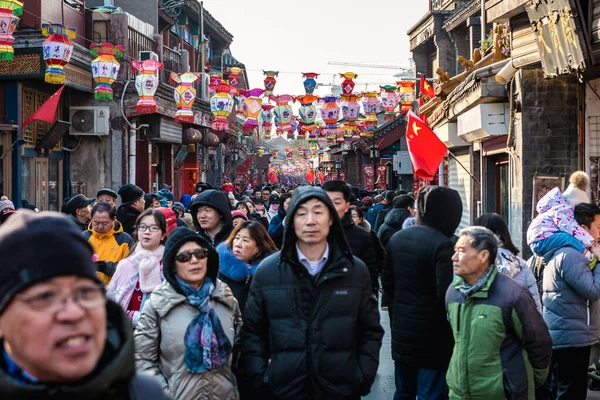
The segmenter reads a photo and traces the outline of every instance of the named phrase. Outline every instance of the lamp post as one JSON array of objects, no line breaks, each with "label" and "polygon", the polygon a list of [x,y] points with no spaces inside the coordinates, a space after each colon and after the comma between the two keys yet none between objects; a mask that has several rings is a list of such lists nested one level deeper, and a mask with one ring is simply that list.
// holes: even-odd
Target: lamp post
[{"label": "lamp post", "polygon": [[340,177],[340,171],[342,168],[342,161],[338,159],[335,162],[335,167],[337,171],[337,178],[339,181]]},{"label": "lamp post", "polygon": [[370,158],[372,159],[374,171],[377,167],[377,160],[379,157],[379,151],[376,145],[375,141],[375,137],[373,136],[372,140],[372,144],[370,148]]}]

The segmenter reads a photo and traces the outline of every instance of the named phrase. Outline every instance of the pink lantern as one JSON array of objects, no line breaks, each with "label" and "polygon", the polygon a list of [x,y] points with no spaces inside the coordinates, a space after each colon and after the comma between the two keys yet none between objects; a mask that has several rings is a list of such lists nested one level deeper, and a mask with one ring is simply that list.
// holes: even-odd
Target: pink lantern
[{"label": "pink lantern", "polygon": [[273,115],[273,110],[275,106],[268,104],[263,104],[262,107],[261,120],[262,118],[262,126],[266,141],[271,139],[271,135]]},{"label": "pink lantern", "polygon": [[155,60],[150,59],[145,61],[132,60],[131,65],[132,69],[137,70],[138,74],[135,81],[135,86],[139,96],[139,99],[137,103],[137,114],[150,114],[156,112],[156,103],[154,96],[159,84],[158,77],[158,71],[162,70],[163,64]]},{"label": "pink lantern", "polygon": [[341,85],[342,89],[342,94],[348,95],[352,93],[355,86],[355,82],[353,80],[358,77],[358,75],[352,72],[341,73],[340,76],[345,79],[344,80]]},{"label": "pink lantern", "polygon": [[245,109],[245,115],[246,119],[241,130],[249,136],[258,126],[258,117],[262,110],[262,100],[260,97],[264,92],[264,90],[256,88],[248,91],[240,90],[240,94],[246,98],[244,101]]},{"label": "pink lantern", "polygon": [[382,103],[385,110],[385,120],[391,120],[395,119],[396,115],[395,110],[397,106],[399,101],[399,97],[396,91],[398,87],[394,85],[387,85],[379,87],[382,89]]},{"label": "pink lantern", "polygon": [[238,67],[233,67],[229,68],[229,70],[230,74],[229,75],[229,83],[232,89],[231,94],[233,95],[237,94],[237,87],[240,81],[240,74],[242,71],[242,69]]},{"label": "pink lantern", "polygon": [[366,129],[371,129],[376,127],[378,122],[377,119],[377,114],[381,105],[381,103],[378,98],[379,92],[363,92],[363,106],[364,112],[366,116],[365,120],[363,124]]},{"label": "pink lantern", "polygon": [[12,46],[14,39],[13,34],[18,24],[23,11],[23,3],[17,0],[2,0],[0,3],[0,60],[12,61],[14,57],[14,50]]},{"label": "pink lantern", "polygon": [[283,95],[275,96],[271,95],[269,99],[275,102],[277,105],[274,109],[274,114],[276,119],[277,125],[277,133],[280,134],[284,132],[290,132],[291,130],[293,136],[293,129],[291,125],[293,114],[292,108],[289,102],[295,100],[294,96],[288,95]]},{"label": "pink lantern", "polygon": [[320,110],[321,116],[326,125],[323,131],[326,136],[330,136],[334,139],[337,133],[338,129],[337,122],[339,119],[340,108],[338,104],[338,98],[334,96],[327,96],[319,100],[324,103]]}]

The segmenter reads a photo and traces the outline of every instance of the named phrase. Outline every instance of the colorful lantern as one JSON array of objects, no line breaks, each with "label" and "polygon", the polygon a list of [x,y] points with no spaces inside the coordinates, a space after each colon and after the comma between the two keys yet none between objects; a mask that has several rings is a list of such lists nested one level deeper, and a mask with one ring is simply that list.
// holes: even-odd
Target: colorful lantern
[{"label": "colorful lantern", "polygon": [[232,111],[234,103],[234,100],[229,93],[230,87],[219,79],[219,83],[215,85],[215,89],[216,93],[210,99],[211,111],[215,117],[212,124],[212,129],[218,131],[226,131],[229,127],[228,118]]},{"label": "colorful lantern", "polygon": [[162,70],[163,64],[155,60],[150,59],[145,61],[131,60],[131,68],[138,71],[135,81],[135,86],[139,96],[136,111],[139,114],[150,114],[156,112],[156,102],[154,98],[154,95],[158,87],[158,71]]},{"label": "colorful lantern", "polygon": [[263,74],[267,76],[264,80],[265,92],[265,96],[267,97],[272,95],[274,88],[276,84],[276,79],[275,79],[278,75],[279,71],[267,71],[263,70]]},{"label": "colorful lantern", "polygon": [[262,126],[266,141],[271,139],[271,135],[273,115],[273,110],[275,106],[268,104],[263,104],[262,107],[261,117],[262,121]]},{"label": "colorful lantern", "polygon": [[401,108],[400,112],[405,115],[414,108],[412,105],[415,99],[415,81],[404,80],[396,82],[399,87],[399,99],[401,103]]},{"label": "colorful lantern", "polygon": [[209,95],[211,96],[215,94],[216,94],[216,86],[220,84],[221,84],[222,79],[221,78],[219,75],[211,75],[209,79]]},{"label": "colorful lantern", "polygon": [[341,85],[342,91],[342,95],[346,94],[347,95],[352,94],[353,90],[355,86],[355,82],[352,80],[358,77],[358,75],[352,72],[345,72],[347,73],[340,74],[340,76],[345,79],[344,80]]},{"label": "colorful lantern", "polygon": [[294,97],[290,95],[283,95],[275,96],[271,95],[269,98],[277,104],[274,110],[274,114],[276,119],[277,127],[277,133],[280,134],[291,131],[293,136],[293,129],[291,125],[293,114],[292,108],[289,102],[291,101],[295,101]]},{"label": "colorful lantern", "polygon": [[123,56],[123,46],[115,46],[109,43],[91,44],[91,52],[95,59],[91,62],[92,71],[92,75],[96,85],[94,91],[94,97],[96,100],[107,101],[113,100],[113,94],[112,85],[117,78],[120,66],[116,59]]},{"label": "colorful lantern", "polygon": [[174,98],[178,108],[175,115],[175,123],[194,123],[194,115],[192,109],[193,104],[196,97],[196,90],[192,84],[199,79],[199,75],[195,73],[189,72],[178,74],[171,72],[170,77],[171,84],[178,83],[180,84],[174,89]]},{"label": "colorful lantern", "polygon": [[309,94],[301,96],[297,97],[297,99],[301,105],[299,109],[300,119],[301,128],[302,132],[309,132],[313,131],[318,127],[314,124],[317,116],[317,109],[314,103],[319,97]]},{"label": "colorful lantern", "polygon": [[387,85],[379,87],[382,89],[382,104],[385,110],[385,120],[393,120],[396,116],[395,108],[398,105],[399,97],[396,91],[398,87],[394,85]]},{"label": "colorful lantern", "polygon": [[337,122],[339,118],[340,108],[338,104],[338,98],[334,96],[326,96],[320,100],[325,104],[320,108],[321,117],[326,125],[323,131],[326,135],[331,135],[334,139],[338,129]]},{"label": "colorful lantern", "polygon": [[47,37],[43,44],[43,58],[47,65],[45,76],[45,81],[52,84],[64,84],[65,80],[64,65],[69,63],[72,54],[73,44],[69,41],[76,38],[76,28],[68,28],[58,24],[42,24],[42,34]]},{"label": "colorful lantern", "polygon": [[262,147],[258,147],[257,152],[258,152],[258,156],[261,157],[264,155],[264,151],[265,151],[264,147],[260,146]]},{"label": "colorful lantern", "polygon": [[366,117],[362,125],[367,129],[374,129],[377,125],[377,114],[379,110],[381,104],[378,98],[379,92],[371,91],[373,92],[363,92],[363,109]]},{"label": "colorful lantern", "polygon": [[314,90],[315,90],[317,85],[316,80],[319,74],[313,72],[309,72],[307,73],[302,73],[302,77],[306,78],[303,83],[305,90],[305,94],[309,95],[313,94]]},{"label": "colorful lantern", "polygon": [[262,100],[260,97],[264,92],[264,90],[256,88],[248,91],[240,90],[240,94],[245,97],[244,104],[245,112],[244,114],[246,118],[242,127],[243,132],[248,135],[251,135],[254,130],[258,127],[258,117],[262,110]]},{"label": "colorful lantern", "polygon": [[359,116],[360,109],[360,105],[357,101],[362,97],[358,94],[342,94],[342,111],[345,122],[344,123],[344,134],[347,140],[352,140],[354,134],[357,130],[356,122]]},{"label": "colorful lantern", "polygon": [[231,92],[229,92],[233,95],[237,94],[237,87],[240,81],[240,77],[239,75],[242,71],[242,69],[238,67],[232,67],[228,69],[229,73],[229,83],[231,87]]},{"label": "colorful lantern", "polygon": [[237,94],[234,98],[236,107],[236,115],[242,118],[244,118],[245,113],[246,113],[244,100],[247,99],[239,93],[241,92],[239,90]]},{"label": "colorful lantern", "polygon": [[277,158],[278,156],[278,149],[273,149],[272,148],[271,153],[272,158]]},{"label": "colorful lantern", "polygon": [[13,34],[18,24],[23,11],[23,3],[16,0],[0,0],[0,60],[5,60],[9,61],[13,60],[14,54],[14,50],[12,46],[14,39]]}]

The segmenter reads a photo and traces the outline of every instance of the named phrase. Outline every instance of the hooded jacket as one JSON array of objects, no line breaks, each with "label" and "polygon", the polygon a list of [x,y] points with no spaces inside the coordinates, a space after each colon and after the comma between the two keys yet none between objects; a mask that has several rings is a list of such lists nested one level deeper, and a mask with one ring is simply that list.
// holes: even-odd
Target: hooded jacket
[{"label": "hooded jacket", "polygon": [[368,270],[370,275],[373,293],[377,296],[379,291],[379,276],[381,272],[382,265],[382,261],[379,261],[375,254],[375,248],[373,239],[370,232],[355,224],[352,219],[350,212],[347,212],[344,216],[341,221],[345,236],[348,243],[353,254],[365,264]]},{"label": "hooded jacket", "polygon": [[125,205],[121,205],[117,210],[116,216],[118,221],[122,224],[123,231],[132,236],[135,229],[135,224],[137,219],[141,212],[136,209],[129,204]]},{"label": "hooded jacket", "polygon": [[[324,190],[313,187],[299,187],[295,192],[288,210],[289,221],[285,224],[282,250],[262,261],[253,278],[246,306],[242,331],[242,344],[246,370],[257,389],[267,389],[275,398],[296,400],[355,399],[369,392],[377,371],[383,334],[376,299],[373,295],[368,271],[363,262],[352,256],[335,209]],[[313,278],[299,260],[296,246],[297,242],[293,220],[299,206],[311,199],[317,199],[328,207],[332,222],[328,237],[329,256],[321,271]]]},{"label": "hooded jacket", "polygon": [[90,222],[87,230],[83,232],[83,236],[93,246],[94,253],[98,255],[98,261],[104,261],[106,265],[105,273],[98,272],[99,277],[103,280],[106,285],[109,283],[116,270],[118,262],[127,257],[130,251],[133,247],[135,243],[132,237],[128,234],[124,232],[122,226],[119,222],[115,222],[112,229],[105,234],[100,234],[93,229]]},{"label": "hooded jacket", "polygon": [[508,276],[525,288],[527,288],[535,302],[537,310],[542,314],[542,309],[540,300],[540,296],[535,277],[525,261],[505,248],[499,247],[498,250],[496,260],[496,265],[499,272]]},{"label": "hooded jacket", "polygon": [[376,204],[368,210],[364,218],[368,221],[372,228],[375,226],[377,215],[379,212],[385,208],[385,205],[381,203],[377,203],[379,204]]},{"label": "hooded jacket", "polygon": [[[193,221],[197,231],[214,246],[216,246],[227,239],[233,229],[233,220],[231,214],[231,209],[229,201],[226,195],[222,192],[213,189],[204,191],[197,195],[189,207],[189,211],[192,216]],[[207,206],[213,208],[221,215],[222,221],[222,226],[220,231],[212,238],[201,228],[197,218],[198,209],[202,206]]]},{"label": "hooded jacket", "polygon": [[130,324],[120,307],[109,300],[106,305],[107,325],[107,337],[104,351],[94,371],[81,381],[68,384],[33,384],[25,383],[16,380],[9,375],[3,357],[0,357],[0,391],[3,400],[75,400],[79,399],[94,400],[112,399],[117,400],[129,400],[133,398],[141,398],[155,400],[169,399],[157,383],[135,372],[134,353],[134,346]]},{"label": "hooded jacket", "polygon": [[182,227],[172,231],[165,245],[163,260],[163,270],[166,280],[156,288],[145,305],[134,336],[136,351],[135,359],[138,370],[147,372],[155,376],[165,391],[176,399],[197,400],[210,400],[214,399],[233,400],[239,399],[236,382],[231,369],[231,358],[226,365],[204,373],[189,373],[184,360],[185,350],[184,337],[189,324],[199,311],[192,307],[177,281],[175,275],[175,256],[181,246],[190,241],[196,242],[202,247],[208,249],[207,274],[215,284],[215,288],[210,295],[210,302],[220,321],[224,331],[233,346],[238,338],[241,316],[239,306],[229,287],[217,279],[219,264],[218,254],[206,239],[189,229]]},{"label": "hooded jacket", "polygon": [[281,248],[283,240],[283,234],[284,230],[283,221],[286,216],[286,212],[281,204],[277,211],[277,215],[272,218],[268,227],[268,233],[271,238],[274,242],[277,248]]},{"label": "hooded jacket", "polygon": [[407,208],[392,208],[385,217],[384,222],[379,228],[377,234],[384,247],[387,245],[393,234],[402,229],[402,225],[406,219],[412,216],[410,212]]},{"label": "hooded jacket", "polygon": [[444,187],[426,186],[420,190],[417,202],[417,225],[400,231],[393,235],[387,246],[382,280],[384,291],[390,298],[393,309],[392,330],[392,355],[394,360],[421,368],[443,370],[447,368],[452,353],[453,341],[451,330],[447,320],[445,305],[445,293],[453,279],[453,271],[452,262],[453,246],[449,238],[453,235],[460,222],[462,215],[462,203],[459,195],[455,190]]}]

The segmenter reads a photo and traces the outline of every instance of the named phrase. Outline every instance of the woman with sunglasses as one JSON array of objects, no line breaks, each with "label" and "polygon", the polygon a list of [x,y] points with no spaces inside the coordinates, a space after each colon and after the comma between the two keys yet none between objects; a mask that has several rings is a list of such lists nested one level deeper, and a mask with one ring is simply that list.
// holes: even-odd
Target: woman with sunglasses
[{"label": "woman with sunglasses", "polygon": [[167,393],[175,399],[194,400],[225,399],[230,400],[239,399],[237,385],[231,369],[232,349],[238,337],[241,326],[241,314],[238,304],[229,287],[217,278],[219,271],[219,257],[213,246],[204,238],[188,228],[178,227],[170,234],[167,240],[163,257],[163,269],[166,280],[155,289],[145,306],[134,335],[135,341],[137,369],[155,375]]},{"label": "woman with sunglasses", "polygon": [[164,241],[168,233],[166,218],[164,213],[159,209],[148,209],[139,215],[136,221],[134,237],[136,243],[128,257],[120,261],[112,278],[107,288],[107,296],[119,304],[124,309],[132,323],[133,328],[135,329],[145,303],[154,289],[164,280],[162,273],[162,260],[164,249]]}]

